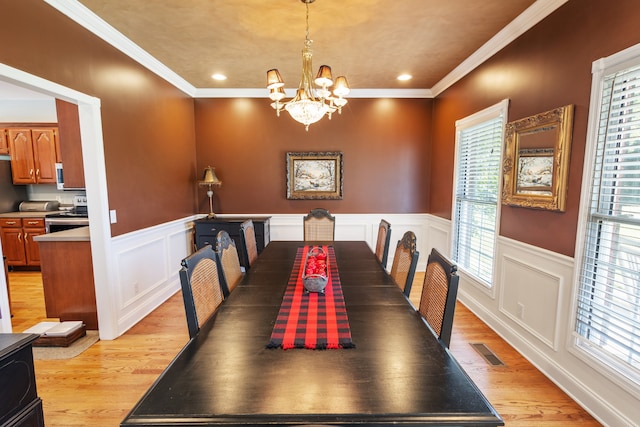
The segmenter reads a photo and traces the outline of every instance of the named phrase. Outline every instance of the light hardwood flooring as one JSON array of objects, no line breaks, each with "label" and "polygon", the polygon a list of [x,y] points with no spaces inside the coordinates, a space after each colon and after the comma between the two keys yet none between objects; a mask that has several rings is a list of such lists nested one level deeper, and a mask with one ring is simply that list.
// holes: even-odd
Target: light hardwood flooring
[{"label": "light hardwood flooring", "polygon": [[[45,422],[48,427],[65,426],[118,426],[120,422],[189,339],[181,294],[177,293],[156,310],[118,339],[111,341],[99,341],[79,356],[69,360],[35,360],[35,367],[38,392],[43,401]],[[578,425],[585,427],[601,425],[461,304],[457,304],[451,346],[452,353],[510,427],[544,427]],[[14,332],[19,332],[46,319],[40,273],[34,272],[10,272],[9,278],[12,300]],[[490,366],[469,344],[480,342],[486,344],[507,366]],[[411,296],[412,302],[417,305],[424,273],[417,273]]]}]

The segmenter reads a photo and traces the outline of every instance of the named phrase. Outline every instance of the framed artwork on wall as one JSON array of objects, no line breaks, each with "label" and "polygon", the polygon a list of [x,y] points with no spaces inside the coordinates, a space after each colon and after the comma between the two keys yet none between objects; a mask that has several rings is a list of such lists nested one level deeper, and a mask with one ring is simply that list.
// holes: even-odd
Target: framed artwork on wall
[{"label": "framed artwork on wall", "polygon": [[286,156],[287,182],[287,199],[343,199],[343,152],[287,152]]},{"label": "framed artwork on wall", "polygon": [[556,109],[507,123],[505,135],[505,146],[503,166],[502,204],[564,212],[565,208],[571,143],[574,105],[567,105]]}]

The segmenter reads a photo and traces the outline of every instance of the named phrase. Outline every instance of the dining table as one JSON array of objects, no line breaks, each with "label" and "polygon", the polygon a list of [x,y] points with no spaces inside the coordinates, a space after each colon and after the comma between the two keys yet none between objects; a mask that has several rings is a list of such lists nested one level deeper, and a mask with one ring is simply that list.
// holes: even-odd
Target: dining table
[{"label": "dining table", "polygon": [[[449,349],[442,344],[377,259],[365,241],[308,242],[302,241],[271,241],[233,291],[201,329],[184,347],[122,421],[120,426],[284,426],[317,425],[373,427],[392,426],[504,426],[502,418],[456,360]],[[276,331],[283,327],[281,317],[285,307],[304,305],[308,299],[322,301],[330,297],[336,300],[335,309],[329,309],[327,317],[336,317],[335,310],[343,310],[339,341],[317,339],[322,345],[314,347],[300,341],[300,326],[293,326],[291,346],[280,345]],[[329,250],[331,282],[324,293],[298,293],[292,298],[290,293],[304,270],[300,260],[310,247],[322,247]],[[321,315],[305,315],[296,312],[295,316],[306,322],[317,322]],[[330,336],[321,326],[313,335]]]}]

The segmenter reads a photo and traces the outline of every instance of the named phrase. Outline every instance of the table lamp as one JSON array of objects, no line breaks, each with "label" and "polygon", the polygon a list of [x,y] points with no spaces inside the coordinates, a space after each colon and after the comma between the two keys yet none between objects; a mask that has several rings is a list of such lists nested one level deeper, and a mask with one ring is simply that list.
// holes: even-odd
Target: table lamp
[{"label": "table lamp", "polygon": [[203,179],[198,181],[198,185],[202,187],[208,187],[207,194],[209,201],[209,206],[210,210],[208,218],[214,218],[213,205],[212,199],[213,195],[213,187],[216,186],[218,187],[222,185],[222,183],[218,178],[215,173],[215,169],[208,165],[204,172]]}]

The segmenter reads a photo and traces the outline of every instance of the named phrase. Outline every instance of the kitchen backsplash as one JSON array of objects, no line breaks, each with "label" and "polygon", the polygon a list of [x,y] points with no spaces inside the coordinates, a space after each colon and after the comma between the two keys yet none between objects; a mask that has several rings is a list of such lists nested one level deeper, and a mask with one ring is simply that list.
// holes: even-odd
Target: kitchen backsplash
[{"label": "kitchen backsplash", "polygon": [[66,191],[57,190],[56,185],[38,184],[40,185],[27,185],[27,191],[28,199],[32,201],[37,201],[54,200],[59,201],[61,205],[73,205],[74,201],[74,196],[79,195],[86,195],[86,191],[74,191],[64,190]]}]

